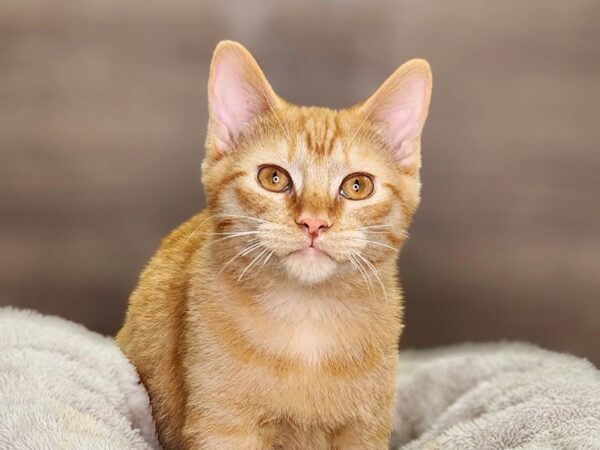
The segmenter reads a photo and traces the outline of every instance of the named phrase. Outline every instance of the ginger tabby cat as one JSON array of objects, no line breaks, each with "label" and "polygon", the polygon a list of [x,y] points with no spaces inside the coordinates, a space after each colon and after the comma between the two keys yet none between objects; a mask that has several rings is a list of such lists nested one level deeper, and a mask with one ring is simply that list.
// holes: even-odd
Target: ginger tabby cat
[{"label": "ginger tabby cat", "polygon": [[143,272],[131,297],[125,323],[117,337],[120,347],[136,367],[149,393],[160,441],[165,449],[342,449],[387,450],[391,429],[398,341],[402,328],[402,295],[397,278],[397,259],[419,200],[420,137],[429,106],[432,73],[424,60],[411,60],[396,70],[368,100],[346,110],[294,106],[275,94],[252,56],[238,43],[227,41],[219,43],[213,56],[208,87],[209,120],[202,179],[207,197],[207,208],[171,233]]}]

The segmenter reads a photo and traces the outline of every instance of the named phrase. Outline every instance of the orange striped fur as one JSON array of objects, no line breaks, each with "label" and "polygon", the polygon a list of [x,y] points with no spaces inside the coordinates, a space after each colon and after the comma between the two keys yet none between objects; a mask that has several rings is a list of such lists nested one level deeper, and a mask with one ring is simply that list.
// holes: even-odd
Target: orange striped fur
[{"label": "orange striped fur", "polygon": [[[398,284],[396,262],[419,199],[420,136],[429,103],[431,77],[427,63],[417,59],[404,64],[368,101],[345,110],[294,106],[276,96],[249,53],[237,43],[223,42],[216,49],[209,83],[210,117],[206,157],[201,170],[208,201],[208,208],[169,234],[142,274],[131,296],[125,323],[117,337],[120,347],[135,365],[149,393],[161,444],[169,449],[387,449],[391,426],[398,341],[402,328],[402,293]],[[394,139],[395,126],[384,121],[397,111],[390,97],[411,88],[397,104],[403,105],[415,96],[414,124],[400,145]],[[375,187],[371,197],[353,202],[338,193],[343,179],[354,171],[372,175]],[[257,183],[257,170],[267,163],[286,169],[294,183],[290,192],[269,192]],[[297,223],[301,216],[319,217],[331,225],[314,240],[321,250],[307,253],[307,231]],[[254,96],[239,102],[219,85],[222,76],[230,83],[245,83],[239,94]]]}]

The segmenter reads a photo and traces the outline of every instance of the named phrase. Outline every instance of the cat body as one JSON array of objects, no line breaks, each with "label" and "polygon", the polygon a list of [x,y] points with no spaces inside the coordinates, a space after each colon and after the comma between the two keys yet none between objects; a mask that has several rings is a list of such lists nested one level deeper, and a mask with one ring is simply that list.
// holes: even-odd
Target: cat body
[{"label": "cat body", "polygon": [[397,258],[419,200],[420,134],[427,113],[431,84],[428,65],[419,59],[402,66],[367,102],[344,111],[293,106],[276,96],[249,53],[237,43],[223,42],[215,50],[209,84],[210,117],[202,181],[207,195],[207,208],[170,234],[144,271],[131,297],[125,324],[116,338],[121,348],[135,365],[150,395],[160,443],[168,449],[387,449],[391,429],[398,341],[402,327],[402,297],[397,278]]}]

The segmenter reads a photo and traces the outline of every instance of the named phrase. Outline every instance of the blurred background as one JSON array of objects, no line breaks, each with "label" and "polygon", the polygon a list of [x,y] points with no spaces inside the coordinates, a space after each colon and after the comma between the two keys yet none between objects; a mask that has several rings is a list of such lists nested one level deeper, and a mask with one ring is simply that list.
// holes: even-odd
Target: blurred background
[{"label": "blurred background", "polygon": [[402,347],[422,347],[466,341],[517,339],[584,356],[600,366],[600,4],[593,0],[511,0],[488,2],[476,0],[300,1],[213,1],[22,0],[0,2],[0,303],[64,316],[103,333],[115,333],[122,322],[128,296],[142,268],[158,246],[160,238],[205,205],[199,179],[207,117],[205,89],[212,49],[220,39],[238,39],[255,55],[278,94],[294,102],[343,108],[365,98],[400,64],[413,56],[429,59],[434,71],[434,95],[423,141],[423,201],[401,260],[407,315]]}]

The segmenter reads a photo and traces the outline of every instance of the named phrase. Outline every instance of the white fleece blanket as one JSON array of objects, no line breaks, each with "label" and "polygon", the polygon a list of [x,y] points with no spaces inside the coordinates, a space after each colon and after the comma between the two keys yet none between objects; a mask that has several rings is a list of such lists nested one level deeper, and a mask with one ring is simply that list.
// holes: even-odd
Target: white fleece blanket
[{"label": "white fleece blanket", "polygon": [[564,354],[553,353],[527,344],[517,343],[491,344],[465,345],[426,351],[403,352],[398,377],[398,394],[392,448],[402,450],[494,450],[498,449],[529,450],[600,450],[600,373],[588,361]]},{"label": "white fleece blanket", "polygon": [[147,395],[139,381],[135,370],[111,339],[89,331],[82,326],[56,317],[42,316],[36,313],[5,308],[0,310],[0,449],[37,450],[143,450],[158,449]]},{"label": "white fleece blanket", "polygon": [[[529,345],[504,343],[500,344],[459,346],[429,351],[403,352],[398,377],[398,396],[392,449],[397,450],[495,450],[600,449],[600,373],[588,362],[571,356],[549,352]],[[146,394],[139,382],[134,369],[120,352],[111,338],[101,336],[66,320],[13,309],[0,309],[0,449],[139,450],[158,450]]]}]

